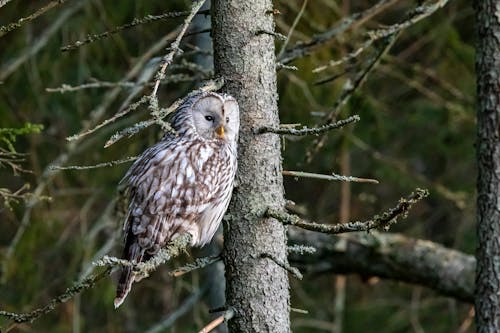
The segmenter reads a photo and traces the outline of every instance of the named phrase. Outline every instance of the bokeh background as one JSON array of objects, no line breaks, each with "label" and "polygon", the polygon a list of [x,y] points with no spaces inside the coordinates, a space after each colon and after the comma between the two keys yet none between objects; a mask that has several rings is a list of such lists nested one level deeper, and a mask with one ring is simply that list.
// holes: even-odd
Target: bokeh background
[{"label": "bokeh background", "polygon": [[[30,172],[14,172],[7,162],[0,161],[0,190],[26,194],[0,204],[0,251],[2,263],[0,309],[21,313],[41,306],[92,270],[91,262],[106,253],[121,253],[121,222],[115,218],[114,200],[118,183],[130,163],[87,170],[51,170],[50,165],[91,165],[135,156],[161,137],[161,127],[150,127],[107,148],[102,147],[113,133],[150,117],[145,106],[74,142],[65,139],[114,115],[133,92],[138,93],[133,102],[152,87],[121,85],[55,93],[46,89],[100,82],[135,82],[155,64],[149,60],[164,54],[183,18],[173,18],[137,26],[66,53],[59,48],[144,16],[189,9],[189,1],[71,1],[67,2],[0,38],[0,127],[33,130],[34,124],[44,125],[40,133],[20,134],[14,142],[8,131],[0,131],[0,147],[23,154],[24,162],[15,162]],[[364,220],[394,205],[397,200],[417,187],[427,188],[432,194],[391,230],[411,237],[428,239],[473,255],[475,247],[474,149],[475,131],[474,96],[475,92],[473,12],[469,1],[453,0],[430,17],[404,30],[391,48],[338,115],[340,119],[357,113],[362,121],[331,133],[325,147],[307,164],[304,155],[314,138],[283,138],[284,169],[328,174],[334,173],[377,179],[381,184],[326,182],[321,180],[285,178],[286,195],[310,219],[326,223],[350,220]],[[326,273],[306,276],[302,282],[291,278],[292,306],[310,311],[308,315],[292,313],[292,327],[295,332],[334,332],[343,317],[342,332],[473,332],[473,326],[469,326],[471,306],[421,287],[354,274],[345,278]],[[114,282],[109,278],[31,324],[11,326],[2,318],[0,324],[14,332],[144,332],[161,322],[195,294],[193,305],[164,332],[196,332],[211,319],[206,301],[207,277],[199,270],[174,279],[168,272],[193,258],[185,255],[136,286],[123,307],[113,310]],[[344,87],[374,54],[371,47],[354,60],[316,74],[311,70],[356,50],[366,38],[366,31],[402,21],[419,1],[391,1],[379,14],[350,28],[310,55],[292,62],[299,70],[280,69],[278,73],[279,106],[282,123],[315,126],[331,109]],[[160,102],[164,107],[186,94],[202,80],[211,77],[210,35],[206,33],[188,34],[181,46],[184,52],[167,71],[173,80],[160,85]],[[363,0],[309,0],[287,45],[287,50],[336,25],[345,17],[373,6],[374,2]],[[49,2],[13,0],[0,9],[0,26],[19,20]],[[304,1],[275,1],[277,32],[287,35]],[[207,28],[203,14],[189,30],[197,33]],[[279,53],[284,41],[276,40],[276,48]],[[345,301],[339,303],[336,295],[345,294]],[[317,83],[333,76],[337,78],[325,83]]]}]

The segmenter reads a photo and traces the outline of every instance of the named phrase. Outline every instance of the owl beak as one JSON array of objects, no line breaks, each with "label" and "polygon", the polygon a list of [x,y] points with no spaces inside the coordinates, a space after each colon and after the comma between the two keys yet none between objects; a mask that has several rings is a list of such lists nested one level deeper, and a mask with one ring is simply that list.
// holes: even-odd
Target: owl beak
[{"label": "owl beak", "polygon": [[224,127],[225,126],[221,125],[217,127],[215,131],[218,136],[222,138],[224,138],[224,134],[225,132]]}]

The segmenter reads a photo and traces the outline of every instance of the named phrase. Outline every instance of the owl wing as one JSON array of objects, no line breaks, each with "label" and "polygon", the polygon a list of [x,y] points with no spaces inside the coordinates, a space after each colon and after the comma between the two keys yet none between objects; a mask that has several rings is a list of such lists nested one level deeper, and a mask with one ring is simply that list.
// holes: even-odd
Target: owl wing
[{"label": "owl wing", "polygon": [[[196,228],[196,222],[210,204],[216,190],[216,182],[210,172],[201,176],[204,171],[212,169],[213,148],[200,142],[189,141],[177,139],[162,141],[145,151],[131,168],[122,181],[127,183],[130,199],[128,214],[124,228],[125,234],[125,245],[123,257],[130,261],[141,262],[155,253],[169,241],[184,232],[193,232]],[[114,306],[119,306],[130,290],[134,277],[130,267],[124,267],[119,282]]]}]

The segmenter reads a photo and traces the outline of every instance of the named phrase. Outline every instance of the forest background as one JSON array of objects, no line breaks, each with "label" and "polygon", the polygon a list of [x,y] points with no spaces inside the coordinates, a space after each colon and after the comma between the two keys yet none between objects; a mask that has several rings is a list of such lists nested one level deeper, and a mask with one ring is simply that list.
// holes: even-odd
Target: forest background
[{"label": "forest background", "polygon": [[[0,309],[17,312],[28,311],[44,304],[91,270],[94,261],[106,253],[120,254],[121,224],[114,216],[114,201],[117,185],[129,163],[84,170],[56,170],[50,166],[93,165],[137,155],[160,138],[162,129],[156,126],[104,148],[109,137],[117,131],[150,117],[145,106],[74,142],[66,139],[86,127],[112,117],[132,92],[152,89],[131,84],[147,73],[148,59],[164,55],[183,18],[172,18],[145,23],[63,53],[62,47],[142,17],[189,9],[188,1],[141,2],[67,1],[0,38],[0,127],[20,130],[0,130],[1,149],[17,152],[24,163],[2,159],[0,192],[6,199],[0,209],[0,245],[2,265],[0,291]],[[312,138],[283,138],[284,169],[327,174],[335,173],[379,180],[379,184],[334,182],[316,179],[285,177],[286,198],[298,204],[295,209],[309,219],[325,223],[366,219],[385,210],[417,187],[427,188],[431,195],[414,207],[408,217],[390,230],[414,238],[427,239],[472,255],[475,249],[475,165],[474,160],[475,120],[474,97],[475,93],[473,11],[467,1],[455,0],[425,19],[405,29],[340,112],[339,119],[358,114],[362,120],[330,134],[327,143],[309,164],[304,159]],[[364,332],[368,326],[372,332],[472,332],[472,305],[443,296],[427,288],[361,274],[348,275],[347,280],[332,273],[327,261],[309,265],[304,261],[302,282],[291,278],[292,306],[310,313],[292,313],[292,328],[297,332]],[[179,332],[196,331],[210,320],[207,303],[202,300],[206,293],[206,278],[201,270],[173,278],[167,269],[160,269],[149,279],[139,284],[125,307],[113,310],[114,282],[109,278],[31,324],[17,325],[12,331],[55,332],[131,332],[151,330],[184,305],[188,309],[168,328]],[[324,113],[330,111],[346,83],[372,55],[369,50],[351,60],[319,72],[313,69],[346,56],[362,44],[366,31],[401,21],[418,3],[386,0],[382,10],[337,35],[329,44],[291,63],[297,70],[284,68],[277,71],[281,123],[314,125]],[[289,41],[276,40],[278,55],[284,45],[286,51],[337,24],[344,18],[374,6],[370,1],[275,1],[277,31],[286,36],[294,25]],[[167,106],[193,89],[195,83],[210,78],[211,52],[191,52],[206,47],[207,33],[190,34],[204,29],[192,25],[181,45],[184,53],[176,59],[159,91],[160,104]],[[5,25],[42,8],[39,1],[13,1],[0,9],[0,25]],[[168,265],[170,270],[193,259],[185,256]],[[73,90],[64,85],[76,86],[89,83],[99,87]],[[143,66],[132,74],[135,65],[142,61]],[[17,169],[9,161],[31,172]],[[200,299],[188,304],[194,295]]]}]

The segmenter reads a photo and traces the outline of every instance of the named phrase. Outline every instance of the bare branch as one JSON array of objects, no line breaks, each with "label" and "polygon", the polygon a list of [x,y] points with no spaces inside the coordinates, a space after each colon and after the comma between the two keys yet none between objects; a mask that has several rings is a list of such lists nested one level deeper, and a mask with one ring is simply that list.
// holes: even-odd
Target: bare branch
[{"label": "bare branch", "polygon": [[368,38],[361,47],[339,60],[331,61],[326,65],[315,68],[312,72],[316,73],[321,72],[329,67],[333,67],[348,61],[356,57],[365,50],[371,46],[374,42],[398,33],[412,25],[431,15],[433,13],[447,4],[449,0],[439,0],[431,4],[424,4],[415,8],[410,14],[409,18],[397,24],[392,25],[386,28],[367,32]]},{"label": "bare branch", "polygon": [[85,136],[94,132],[110,123],[115,121],[115,120],[124,116],[130,112],[135,110],[141,105],[149,101],[149,96],[143,96],[140,100],[132,104],[127,108],[117,113],[112,117],[107,119],[96,126],[88,129],[79,133],[66,138],[67,141],[72,141],[77,140]]},{"label": "bare branch", "polygon": [[199,333],[208,333],[210,332],[224,322],[226,322],[232,318],[233,318],[235,314],[235,310],[231,308],[229,308],[224,314],[218,317],[211,322],[199,331]]},{"label": "bare branch", "polygon": [[288,230],[289,239],[292,244],[313,244],[317,250],[314,254],[305,256],[291,253],[289,257],[290,262],[299,267],[306,274],[330,273],[345,274],[359,274],[363,276],[373,276],[426,286],[441,294],[471,303],[474,301],[474,284],[476,260],[473,255],[468,255],[464,253],[427,240],[409,238],[401,234],[381,233],[376,231],[344,234],[335,236],[294,228]]},{"label": "bare branch", "polygon": [[281,47],[280,51],[277,56],[278,59],[282,56],[285,51],[291,37],[297,25],[305,11],[306,5],[307,7],[308,0],[303,0],[303,2],[300,10],[293,22],[291,27],[290,28],[285,40],[282,46]]},{"label": "bare branch", "polygon": [[67,8],[54,21],[49,27],[39,34],[38,34],[36,39],[25,48],[19,52],[19,56],[17,58],[7,61],[0,71],[0,81],[3,81],[18,69],[23,64],[29,59],[38,53],[48,42],[53,35],[59,30],[66,20],[82,8],[87,1],[83,0],[82,1],[78,1],[68,4]]},{"label": "bare branch", "polygon": [[74,296],[85,290],[92,288],[98,282],[107,276],[111,273],[111,267],[108,267],[99,273],[93,274],[79,282],[76,283],[72,286],[66,289],[64,293],[51,300],[47,305],[27,313],[15,313],[4,311],[0,311],[0,315],[9,318],[17,323],[32,322],[41,316],[50,312],[59,304],[64,303],[71,299]]},{"label": "bare branch", "polygon": [[299,270],[295,267],[293,267],[288,263],[281,260],[271,254],[267,253],[262,253],[260,258],[266,258],[270,259],[276,263],[279,266],[287,271],[295,277],[300,280],[302,280],[303,276]]},{"label": "bare branch", "polygon": [[362,24],[367,20],[376,15],[386,8],[398,2],[400,0],[381,0],[372,7],[362,12],[356,13],[342,20],[332,28],[320,34],[316,35],[308,42],[302,42],[298,43],[292,48],[284,52],[278,59],[282,64],[287,64],[296,59],[308,55],[317,49],[332,42],[335,38],[337,36],[343,33],[349,29]]},{"label": "bare branch", "polygon": [[381,216],[377,215],[370,220],[361,222],[360,221],[338,224],[321,224],[312,222],[308,222],[295,215],[290,214],[286,212],[269,207],[266,213],[267,217],[271,217],[276,219],[287,225],[293,225],[308,230],[329,234],[338,234],[347,232],[362,231],[368,231],[372,229],[383,229],[387,231],[392,225],[396,223],[399,217],[405,218],[413,205],[429,195],[428,190],[416,189],[416,191],[412,193],[406,198],[401,198],[396,206],[383,213]]},{"label": "bare branch", "polygon": [[300,177],[309,178],[319,179],[331,181],[343,181],[347,182],[370,183],[377,184],[380,182],[376,179],[362,178],[350,176],[338,175],[334,173],[330,175],[311,173],[299,171],[295,171],[283,170],[282,174],[286,176]]},{"label": "bare branch", "polygon": [[19,28],[25,24],[37,18],[56,6],[61,5],[68,0],[53,0],[43,7],[39,9],[35,12],[26,17],[21,18],[16,22],[11,23],[5,26],[0,26],[0,37],[2,37],[8,33],[14,30]]},{"label": "bare branch", "polygon": [[221,254],[216,256],[210,256],[196,259],[194,263],[188,264],[182,267],[180,267],[171,272],[170,275],[175,276],[173,277],[178,277],[195,270],[206,267],[207,266],[222,260]]},{"label": "bare branch", "polygon": [[48,167],[52,170],[84,170],[100,168],[105,167],[110,167],[125,163],[127,163],[133,161],[137,159],[137,156],[132,156],[123,159],[100,163],[95,165],[88,165],[60,166],[50,166]]},{"label": "bare branch", "polygon": [[[351,96],[361,87],[366,80],[368,76],[376,67],[379,63],[383,55],[387,53],[394,43],[398,35],[392,35],[383,40],[380,47],[373,58],[369,62],[367,66],[356,76],[352,82],[347,81],[343,88],[341,94],[334,104],[332,110],[325,118],[323,126],[331,124],[343,106],[349,101]],[[306,152],[306,162],[310,163],[315,155],[325,144],[327,137],[328,136],[324,135],[320,138],[316,139]]]},{"label": "bare branch", "polygon": [[283,135],[303,136],[308,135],[318,135],[327,132],[331,130],[340,128],[348,124],[353,123],[360,121],[360,117],[356,114],[345,119],[337,121],[337,122],[319,127],[314,128],[310,128],[304,127],[300,129],[288,128],[281,127],[277,128],[263,126],[253,131],[257,134],[269,133],[273,133]]},{"label": "bare branch", "polygon": [[190,23],[196,14],[202,6],[206,0],[199,0],[194,2],[193,3],[189,14],[186,18],[184,22],[181,30],[174,42],[170,45],[171,52],[164,56],[162,60],[163,64],[159,72],[158,72],[154,88],[151,96],[156,96],[156,95],[160,82],[164,77],[167,67],[171,64],[176,53],[178,53],[180,49],[179,46],[182,39],[187,30]]},{"label": "bare branch", "polygon": [[143,278],[149,276],[149,273],[157,269],[161,265],[178,256],[187,249],[191,242],[192,236],[188,232],[179,236],[169,243],[166,247],[161,249],[151,258],[145,262],[135,263],[127,260],[109,256],[105,256],[93,264],[96,266],[106,266],[110,267],[119,266],[123,266],[132,267],[133,270],[139,278]]},{"label": "bare branch", "polygon": [[[61,51],[64,52],[74,50],[83,45],[88,44],[101,39],[105,38],[122,31],[139,25],[167,19],[187,16],[191,14],[191,11],[183,11],[181,12],[168,12],[158,15],[148,15],[142,18],[136,18],[131,22],[114,28],[108,31],[99,34],[87,35],[87,38],[82,41],[77,41],[72,44],[61,47]],[[205,10],[198,13],[199,14],[203,14],[208,15],[210,11]]]}]

